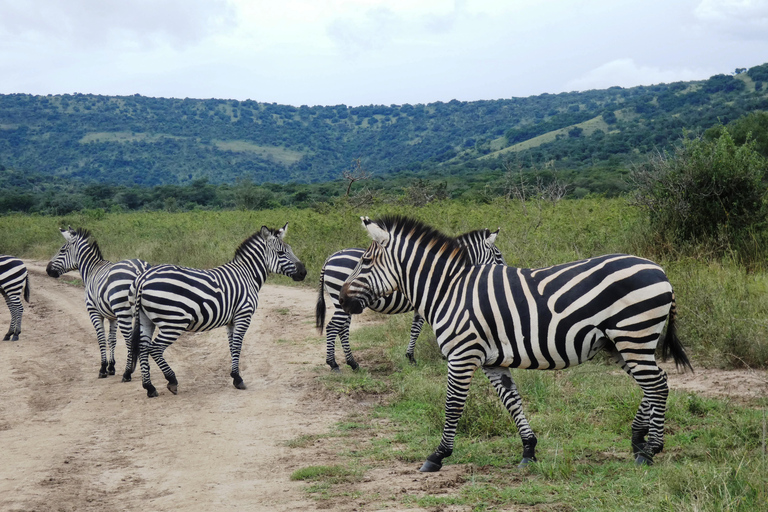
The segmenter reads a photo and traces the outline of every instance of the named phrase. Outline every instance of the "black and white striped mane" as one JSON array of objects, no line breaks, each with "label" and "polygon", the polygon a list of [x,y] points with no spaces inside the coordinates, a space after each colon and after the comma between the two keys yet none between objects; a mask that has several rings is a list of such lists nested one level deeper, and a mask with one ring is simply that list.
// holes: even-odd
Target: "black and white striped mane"
[{"label": "black and white striped mane", "polygon": [[439,247],[441,253],[450,254],[456,253],[459,257],[458,263],[462,265],[470,265],[469,254],[464,246],[460,244],[456,238],[448,236],[418,220],[400,215],[386,215],[374,221],[378,226],[394,235],[395,234],[415,240],[420,239],[420,240]]},{"label": "black and white striped mane", "polygon": [[75,235],[81,239],[87,242],[91,249],[95,252],[96,256],[100,259],[104,259],[101,252],[96,240],[91,238],[91,233],[88,229],[79,227],[75,231]]},{"label": "black and white striped mane", "polygon": [[[244,240],[238,247],[235,252],[234,260],[240,257],[247,256],[249,252],[250,252],[248,248],[253,246],[255,240],[260,239],[264,240],[262,234],[262,230],[259,230]],[[277,236],[278,230],[267,228],[273,236]]]}]

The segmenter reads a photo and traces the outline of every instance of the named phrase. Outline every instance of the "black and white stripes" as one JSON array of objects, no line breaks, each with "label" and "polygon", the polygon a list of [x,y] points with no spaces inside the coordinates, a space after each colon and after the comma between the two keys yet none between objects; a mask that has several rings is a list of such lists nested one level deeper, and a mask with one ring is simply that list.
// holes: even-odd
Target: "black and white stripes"
[{"label": "black and white stripes", "polygon": [[[270,272],[284,274],[300,282],[306,275],[305,267],[294,255],[290,246],[283,241],[287,228],[287,223],[282,229],[274,230],[264,227],[243,242],[236,251],[234,259],[228,263],[210,270],[202,270],[172,265],[157,265],[138,278],[131,294],[135,304],[135,314],[132,341],[134,359],[131,365],[135,368],[136,354],[140,354],[142,383],[150,398],[159,395],[150,380],[148,356],[152,356],[168,382],[168,389],[176,394],[178,383],[175,375],[162,354],[184,331],[203,331],[226,326],[232,360],[231,375],[235,388],[244,389],[245,385],[239,371],[239,360],[243,337],[250,324],[252,316],[258,305],[259,290]],[[156,326],[158,330],[157,337],[151,339]]]},{"label": "black and white stripes", "polygon": [[[351,316],[342,309],[338,301],[342,285],[356,267],[366,249],[352,248],[339,251],[331,255],[325,262],[320,274],[320,284],[315,316],[317,328],[322,332],[326,314],[325,291],[329,294],[334,310],[333,316],[326,326],[326,362],[333,371],[340,371],[335,358],[335,341],[338,336],[342,346],[347,364],[353,369],[357,369],[358,365],[352,354],[349,343],[349,332]],[[500,230],[492,232],[486,228],[462,234],[457,238],[458,242],[466,248],[470,262],[477,264],[504,263],[503,256],[494,243]],[[413,307],[402,293],[394,292],[375,301],[368,307],[373,311],[386,314],[398,314],[413,311]],[[416,342],[425,320],[416,312],[412,322],[406,357],[415,364],[414,351]]]},{"label": "black and white stripes", "polygon": [[[52,277],[57,278],[68,271],[79,270],[85,289],[85,304],[90,319],[96,331],[101,356],[100,379],[115,374],[115,358],[116,332],[118,325],[124,337],[128,352],[123,379],[124,383],[130,381],[132,370],[130,365],[131,357],[130,335],[132,318],[128,296],[130,288],[137,276],[150,267],[148,263],[138,259],[125,260],[115,263],[111,263],[103,258],[98,245],[88,230],[80,228],[76,230],[70,228],[60,230],[66,242],[47,265],[46,272]],[[109,333],[105,333],[105,321],[109,321]]]},{"label": "black and white stripes", "polygon": [[[671,353],[678,365],[691,366],[675,333],[675,305],[673,291],[663,270],[653,262],[631,255],[611,255],[540,269],[525,269],[496,265],[475,266],[470,263],[465,249],[456,241],[416,221],[392,215],[375,222],[365,217],[362,222],[374,241],[342,288],[340,302],[347,313],[358,313],[382,296],[399,290],[434,329],[441,350],[448,360],[448,383],[445,410],[445,424],[440,445],[422,466],[422,471],[439,471],[443,459],[452,453],[456,429],[475,370],[482,367],[514,420],[523,441],[523,464],[535,459],[536,438],[522,411],[521,401],[509,368],[558,369],[585,362],[603,349],[640,385],[644,395],[632,425],[632,444],[637,463],[648,463],[663,447],[664,421],[668,389],[665,372],[656,365],[655,352],[660,342],[663,355]],[[661,336],[668,319],[667,334]]]},{"label": "black and white stripes", "polygon": [[21,328],[23,311],[23,306],[21,298],[23,296],[25,301],[29,302],[30,290],[27,268],[21,260],[12,256],[4,255],[0,255],[0,293],[3,297],[10,311],[11,316],[11,320],[9,329],[3,338],[4,341],[17,341],[21,332]]}]

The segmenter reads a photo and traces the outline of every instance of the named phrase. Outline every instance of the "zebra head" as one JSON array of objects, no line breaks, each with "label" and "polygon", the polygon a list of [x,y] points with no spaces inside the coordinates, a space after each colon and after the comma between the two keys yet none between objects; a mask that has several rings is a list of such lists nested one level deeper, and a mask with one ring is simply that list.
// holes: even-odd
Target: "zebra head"
[{"label": "zebra head", "polygon": [[[283,227],[278,230],[273,230],[263,225],[258,235],[265,243],[264,256],[264,261],[269,272],[282,274],[292,278],[295,281],[302,281],[306,276],[306,269],[304,265],[294,254],[290,245],[284,241],[284,237],[287,231],[288,222]],[[246,245],[247,241],[242,245]]]},{"label": "zebra head", "polygon": [[457,241],[464,247],[472,264],[480,265],[489,264],[494,264],[507,265],[501,252],[495,244],[500,229],[499,227],[496,231],[492,232],[488,229],[481,229],[463,234],[457,237]]},{"label": "zebra head", "polygon": [[[457,268],[470,264],[468,252],[455,238],[447,237],[417,221],[397,216],[391,216],[375,221],[365,217],[361,217],[364,227],[374,241],[362,256],[356,268],[349,276],[342,287],[338,301],[346,313],[359,314],[380,297],[399,291],[408,297],[409,289],[406,267],[423,264],[432,265],[438,257],[449,261],[452,267]],[[415,258],[420,258],[426,258],[422,263]]]},{"label": "zebra head", "polygon": [[47,274],[52,277],[57,278],[69,271],[80,269],[81,260],[88,255],[98,261],[103,259],[99,248],[95,241],[89,240],[91,234],[88,230],[81,228],[74,230],[70,227],[66,229],[59,229],[66,242],[49,262],[46,268]]}]

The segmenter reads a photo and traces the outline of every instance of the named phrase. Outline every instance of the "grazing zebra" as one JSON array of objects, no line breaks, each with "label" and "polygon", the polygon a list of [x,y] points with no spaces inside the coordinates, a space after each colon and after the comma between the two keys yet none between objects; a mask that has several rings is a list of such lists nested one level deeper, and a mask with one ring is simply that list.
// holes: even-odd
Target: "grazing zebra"
[{"label": "grazing zebra", "polygon": [[[269,272],[284,274],[300,282],[306,277],[305,267],[294,255],[290,246],[283,241],[288,223],[280,230],[272,230],[264,226],[238,246],[233,261],[210,270],[201,270],[171,265],[157,265],[139,277],[131,291],[132,301],[135,300],[135,314],[132,334],[133,356],[132,367],[135,368],[137,353],[140,359],[143,385],[148,397],[158,396],[157,389],[151,384],[148,357],[150,354],[168,381],[168,389],[176,395],[178,384],[175,374],[163,357],[164,350],[185,331],[205,331],[226,325],[232,362],[230,375],[236,388],[246,389],[239,371],[239,360],[242,342],[258,304],[258,293]],[[158,336],[151,340],[156,325]]]},{"label": "grazing zebra", "polygon": [[[380,297],[399,289],[433,327],[441,350],[448,360],[448,378],[443,436],[437,450],[429,456],[420,471],[439,471],[443,459],[452,453],[456,429],[475,369],[482,367],[515,422],[523,443],[522,466],[535,459],[536,438],[522,411],[520,398],[509,368],[560,369],[587,361],[604,349],[637,382],[644,394],[632,425],[632,448],[637,464],[652,463],[653,456],[662,450],[665,412],[668,390],[666,373],[656,365],[655,350],[660,342],[663,358],[671,353],[677,365],[691,366],[675,333],[676,311],[673,290],[663,270],[653,262],[631,255],[610,255],[539,269],[524,269],[498,265],[470,266],[466,253],[457,242],[418,222],[401,217],[386,217],[375,222],[365,217],[362,222],[374,241],[342,289],[340,301],[346,312],[356,314]],[[668,318],[667,336],[660,337]]]},{"label": "grazing zebra", "polygon": [[[131,381],[131,351],[130,338],[132,317],[128,297],[129,289],[138,275],[151,267],[147,262],[137,259],[125,260],[115,263],[105,260],[96,241],[92,237],[88,230],[81,228],[74,230],[70,227],[60,231],[66,242],[48,264],[45,270],[49,276],[56,278],[72,270],[79,270],[85,289],[85,304],[90,319],[96,331],[101,357],[101,364],[98,376],[102,378],[115,374],[115,350],[118,325],[125,340],[127,349],[127,359],[122,381],[127,382]],[[105,334],[105,321],[109,321],[109,333]]]},{"label": "grazing zebra", "polygon": [[[335,344],[336,336],[340,339],[347,363],[353,369],[357,369],[359,365],[354,359],[349,344],[349,329],[351,316],[342,309],[338,301],[342,285],[357,265],[365,249],[351,248],[336,252],[326,260],[321,271],[319,291],[316,309],[316,327],[322,331],[325,320],[326,308],[324,293],[327,290],[335,310],[331,319],[326,328],[327,341],[326,350],[326,362],[334,372],[340,371],[335,359]],[[486,264],[490,263],[505,264],[502,254],[494,244],[499,231],[492,232],[486,228],[465,233],[457,238],[458,242],[467,248],[470,261],[477,264]],[[385,314],[397,314],[413,311],[413,307],[402,293],[396,292],[378,299],[368,309]],[[406,356],[412,364],[415,364],[414,351],[416,341],[420,334],[424,320],[418,313],[414,313]]]},{"label": "grazing zebra", "polygon": [[23,305],[21,300],[22,292],[25,301],[29,303],[30,290],[28,274],[26,267],[21,260],[11,256],[4,255],[0,255],[0,292],[5,300],[11,315],[11,321],[9,330],[4,336],[3,341],[17,341],[21,332],[21,325],[23,310]]}]

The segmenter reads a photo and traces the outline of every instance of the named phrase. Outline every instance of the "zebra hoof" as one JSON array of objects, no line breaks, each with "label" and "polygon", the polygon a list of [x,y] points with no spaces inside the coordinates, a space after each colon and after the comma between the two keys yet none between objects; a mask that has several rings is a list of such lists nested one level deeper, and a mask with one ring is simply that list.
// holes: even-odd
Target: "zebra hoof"
[{"label": "zebra hoof", "polygon": [[158,397],[159,395],[159,394],[156,389],[151,389],[153,390],[147,390],[147,397],[150,398]]},{"label": "zebra hoof", "polygon": [[103,371],[100,371],[98,375],[98,378],[106,378],[108,376],[107,372]]},{"label": "zebra hoof", "polygon": [[177,384],[168,383],[167,387],[169,391],[171,391],[175,396],[178,392],[178,388]]},{"label": "zebra hoof", "polygon": [[417,363],[413,354],[409,353],[406,353],[406,358],[407,356],[408,361],[411,365],[416,366],[417,364]]},{"label": "zebra hoof", "polygon": [[132,376],[131,374],[126,372],[122,377],[122,381],[123,383],[127,382],[131,382],[132,378]]},{"label": "zebra hoof", "polygon": [[18,335],[14,335],[12,336],[10,341],[17,341],[19,340],[19,336]]},{"label": "zebra hoof", "polygon": [[114,368],[111,368],[108,370],[108,374],[111,375],[115,375],[116,373]]},{"label": "zebra hoof", "polygon": [[339,367],[337,366],[333,367],[331,367],[331,371],[334,373],[341,373],[341,371]]},{"label": "zebra hoof", "polygon": [[238,389],[243,390],[247,389],[245,384],[243,380],[240,380],[240,382],[235,382],[233,383],[235,388]]},{"label": "zebra hoof", "polygon": [[3,338],[3,341],[10,341],[10,334],[6,334]]},{"label": "zebra hoof", "polygon": [[359,364],[355,361],[353,360],[347,363],[353,371],[357,371],[359,368]]},{"label": "zebra hoof", "polygon": [[426,460],[423,465],[419,470],[421,472],[437,472],[441,470],[442,464],[436,463],[429,460]]},{"label": "zebra hoof", "polygon": [[653,459],[646,456],[647,455],[641,454],[636,455],[635,464],[637,466],[648,466],[653,465]]},{"label": "zebra hoof", "polygon": [[523,457],[521,461],[518,465],[518,468],[524,468],[528,466],[531,462],[536,462],[536,459],[534,458],[527,457]]}]

